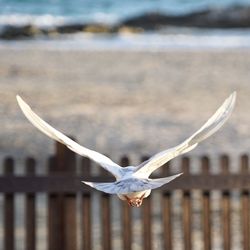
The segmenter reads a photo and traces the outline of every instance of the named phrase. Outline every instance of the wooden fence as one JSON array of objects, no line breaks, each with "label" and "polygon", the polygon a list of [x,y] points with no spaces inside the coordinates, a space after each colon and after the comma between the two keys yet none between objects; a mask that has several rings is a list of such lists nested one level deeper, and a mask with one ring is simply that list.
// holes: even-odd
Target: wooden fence
[{"label": "wooden fence", "polygon": [[[56,144],[56,156],[50,158],[48,164],[49,174],[46,176],[36,175],[36,161],[32,158],[26,159],[26,176],[13,175],[15,165],[13,159],[9,157],[4,160],[4,175],[0,176],[0,191],[3,195],[3,240],[4,250],[14,250],[15,244],[14,197],[16,193],[25,193],[25,250],[33,250],[37,249],[36,238],[37,234],[36,215],[36,194],[46,192],[48,200],[47,212],[48,250],[74,250],[79,249],[79,234],[81,243],[81,249],[86,250],[94,249],[93,234],[91,218],[93,210],[91,201],[94,190],[81,183],[81,179],[95,181],[110,181],[114,179],[102,170],[102,176],[90,176],[91,161],[81,157],[80,176],[76,174],[76,167],[77,163],[75,154],[68,150],[60,144]],[[182,235],[184,250],[190,250],[194,248],[193,234],[192,191],[198,189],[201,193],[201,228],[203,240],[201,249],[208,250],[213,249],[211,222],[211,192],[218,189],[221,193],[220,221],[221,225],[222,250],[232,250],[231,210],[231,191],[237,189],[240,193],[240,206],[241,230],[237,233],[242,235],[241,249],[250,250],[250,211],[249,206],[250,176],[248,166],[248,156],[242,156],[240,162],[240,172],[236,174],[229,173],[229,156],[223,155],[220,159],[220,165],[221,173],[215,175],[210,173],[210,162],[208,157],[201,157],[201,173],[194,175],[190,173],[190,161],[188,157],[182,158],[181,163],[184,175],[169,184],[162,187],[160,191],[161,197],[161,224],[162,232],[161,243],[162,249],[174,250],[173,231],[173,202],[172,195],[175,190],[180,190],[182,202]],[[103,250],[118,249],[112,245],[112,222],[111,199],[110,195],[100,192],[101,222],[101,246]],[[153,249],[152,224],[152,196],[144,200],[140,210],[142,217],[142,249],[147,250]],[[133,228],[132,211],[138,208],[130,208],[126,203],[121,201],[121,236],[122,240],[121,249],[130,250],[132,246],[134,232]],[[81,199],[81,233],[77,233],[77,210],[76,197],[80,195]],[[121,159],[121,165],[126,166],[130,162],[126,156]],[[161,176],[169,175],[169,167],[163,167]]]}]

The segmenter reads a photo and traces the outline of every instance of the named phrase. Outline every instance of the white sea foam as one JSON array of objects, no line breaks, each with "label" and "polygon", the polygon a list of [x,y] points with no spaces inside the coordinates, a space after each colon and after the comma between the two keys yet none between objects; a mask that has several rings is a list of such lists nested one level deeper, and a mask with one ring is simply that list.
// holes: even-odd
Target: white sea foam
[{"label": "white sea foam", "polygon": [[10,15],[0,15],[0,26],[4,26],[8,25],[19,26],[30,24],[40,27],[44,27],[59,25],[65,23],[66,21],[70,21],[71,20],[67,20],[65,17],[61,16],[53,16],[48,14],[44,15],[38,15],[40,16],[29,14],[12,14]]},{"label": "white sea foam", "polygon": [[133,50],[138,51],[151,50],[156,51],[160,50],[177,49],[225,49],[250,48],[250,30],[213,30],[181,29],[174,29],[159,33],[144,33],[140,34],[122,33],[115,35],[104,34],[78,33],[71,35],[65,35],[55,39],[50,38],[33,40],[0,42],[0,48],[10,47],[22,49],[23,48],[29,48],[59,50]]}]

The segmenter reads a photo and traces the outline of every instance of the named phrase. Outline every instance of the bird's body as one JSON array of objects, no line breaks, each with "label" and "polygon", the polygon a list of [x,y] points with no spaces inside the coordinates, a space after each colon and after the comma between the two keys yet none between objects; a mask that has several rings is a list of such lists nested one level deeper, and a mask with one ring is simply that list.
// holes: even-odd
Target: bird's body
[{"label": "bird's body", "polygon": [[235,92],[226,99],[222,105],[206,123],[196,132],[182,143],[172,148],[163,151],[153,156],[146,161],[137,166],[132,166],[122,167],[115,163],[110,159],[102,154],[84,147],[80,145],[51,126],[34,113],[28,105],[17,95],[17,100],[19,105],[24,114],[31,123],[48,136],[55,140],[64,144],[71,150],[80,155],[90,158],[112,174],[116,178],[115,182],[104,183],[82,182],[98,190],[111,194],[116,194],[122,200],[126,200],[130,206],[138,207],[141,206],[143,199],[149,196],[152,189],[158,188],[180,176],[182,173],[163,178],[153,179],[149,178],[151,173],[172,159],[193,149],[202,141],[217,131],[226,121],[232,112],[235,103],[236,95]]}]

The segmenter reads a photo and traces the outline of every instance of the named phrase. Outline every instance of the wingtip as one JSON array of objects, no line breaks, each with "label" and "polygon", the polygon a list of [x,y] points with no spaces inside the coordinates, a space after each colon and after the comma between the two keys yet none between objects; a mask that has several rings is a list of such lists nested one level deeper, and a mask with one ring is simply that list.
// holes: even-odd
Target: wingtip
[{"label": "wingtip", "polygon": [[81,182],[91,187],[93,187],[93,183],[92,182],[82,181]]},{"label": "wingtip", "polygon": [[23,99],[18,95],[16,95],[16,99],[18,103],[20,106],[25,103]]},{"label": "wingtip", "polygon": [[29,105],[18,95],[16,95],[16,99],[18,103],[18,104],[23,111],[29,109],[31,109]]},{"label": "wingtip", "polygon": [[235,90],[234,93],[233,91],[231,95],[233,99],[236,99],[237,96],[237,92]]},{"label": "wingtip", "polygon": [[231,99],[232,106],[234,106],[236,101],[237,93],[235,90],[230,96],[229,98]]},{"label": "wingtip", "polygon": [[18,95],[16,95],[16,99],[18,102],[22,100],[22,98]]}]

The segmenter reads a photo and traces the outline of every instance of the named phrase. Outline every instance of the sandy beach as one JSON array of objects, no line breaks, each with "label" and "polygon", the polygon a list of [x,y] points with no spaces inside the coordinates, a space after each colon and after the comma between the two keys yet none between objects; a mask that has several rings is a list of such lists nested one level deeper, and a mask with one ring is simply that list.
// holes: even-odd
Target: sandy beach
[{"label": "sandy beach", "polygon": [[191,155],[228,153],[237,156],[242,153],[248,152],[250,143],[250,117],[249,113],[250,101],[249,97],[250,91],[249,78],[250,50],[212,50],[200,51],[168,50],[160,52],[110,51],[79,51],[15,49],[0,49],[0,113],[1,117],[0,150],[2,155],[14,155],[21,157],[30,154],[40,159],[53,152],[53,142],[34,128],[24,117],[16,103],[15,95],[19,94],[32,106],[34,110],[52,125],[68,135],[73,135],[82,145],[109,155],[115,160],[124,154],[139,156],[146,154],[150,155],[159,151],[176,145],[185,139],[201,126],[213,113],[230,93],[236,90],[238,95],[236,108],[232,116],[225,126],[217,133],[191,152]]}]

